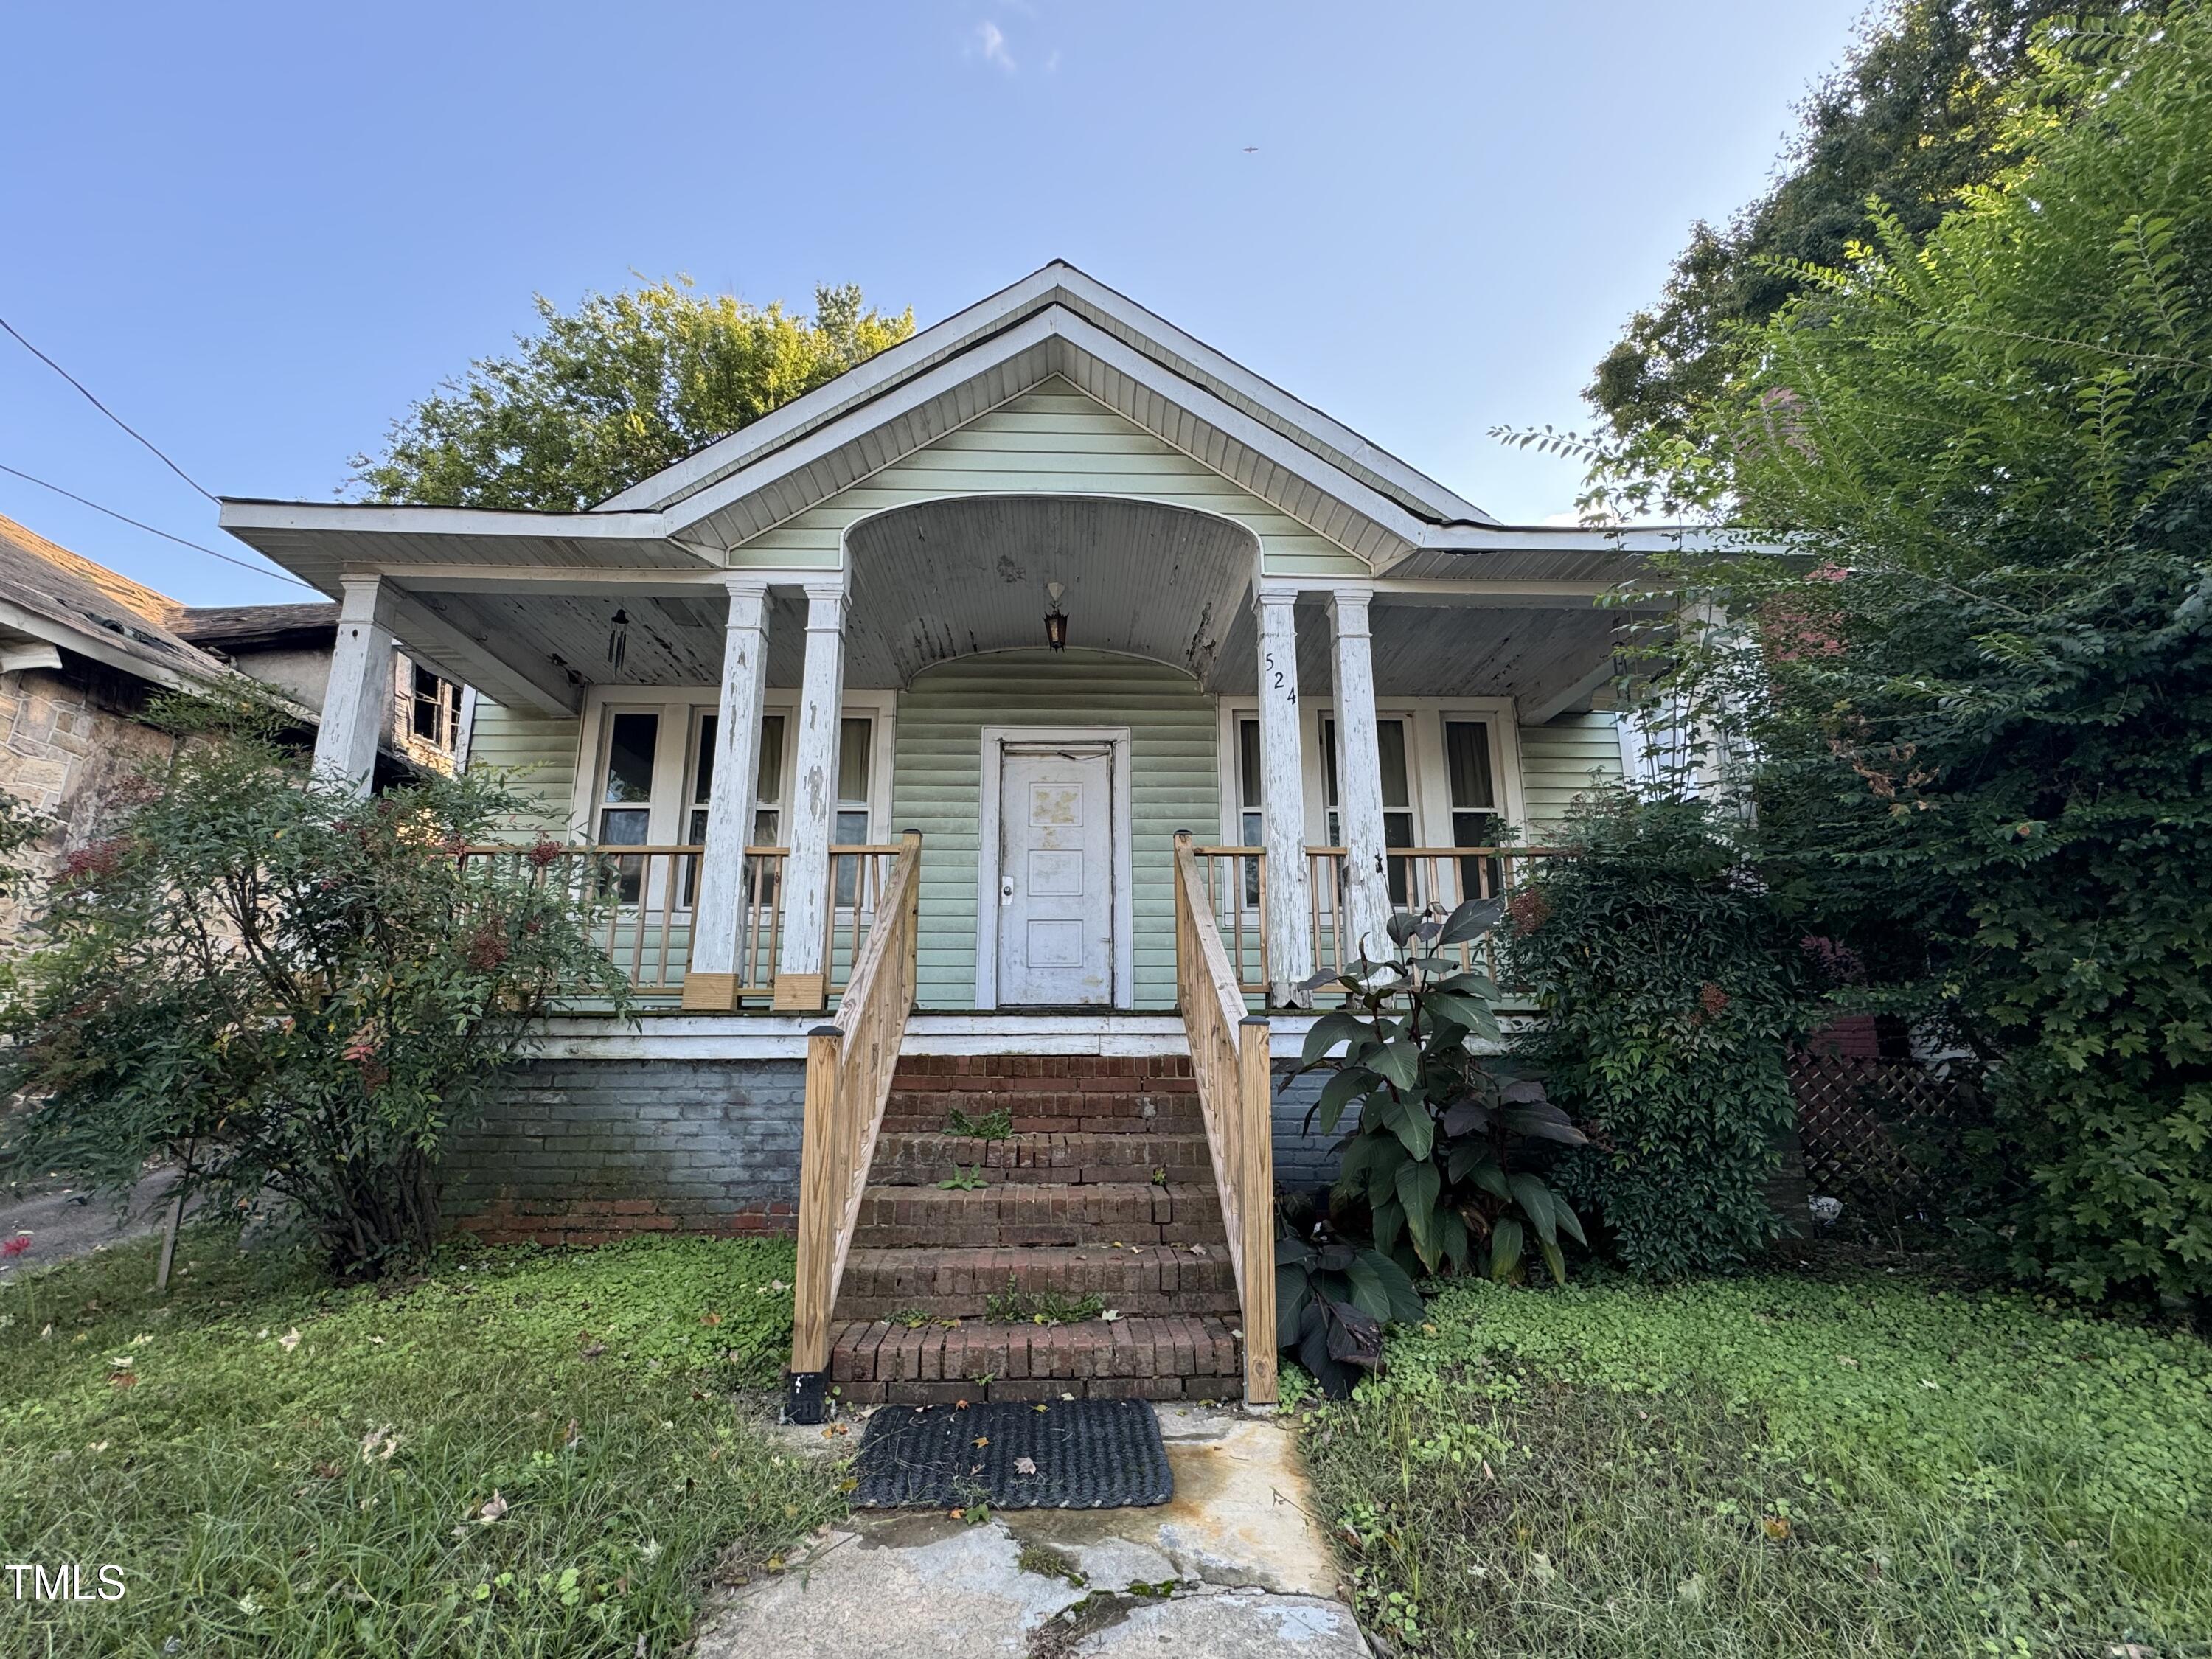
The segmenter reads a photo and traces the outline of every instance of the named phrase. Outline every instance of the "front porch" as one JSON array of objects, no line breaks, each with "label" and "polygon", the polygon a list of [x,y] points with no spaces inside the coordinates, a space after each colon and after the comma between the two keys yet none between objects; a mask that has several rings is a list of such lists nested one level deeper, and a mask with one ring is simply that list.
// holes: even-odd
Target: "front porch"
[{"label": "front porch", "polygon": [[[854,1251],[930,1251],[931,1229],[974,1226],[969,1249],[1086,1253],[1143,1225],[1153,1247],[1227,1257],[1203,1290],[1207,1361],[1184,1372],[1273,1399],[1273,1230],[1276,1170],[1310,1157],[1273,1085],[1275,1044],[1304,1041],[1309,979],[1382,938],[1390,913],[1505,892],[1523,878],[1575,796],[1622,773],[1635,742],[1601,703],[1622,630],[1666,608],[1620,601],[1671,534],[1510,526],[1109,289],[1054,264],[582,513],[228,501],[225,527],[343,605],[315,764],[326,779],[367,788],[369,708],[395,649],[479,693],[466,767],[502,775],[521,801],[507,836],[464,858],[518,863],[586,896],[643,1011],[632,1025],[581,1007],[551,1023],[478,1149],[477,1218],[521,1237],[584,1237],[623,1224],[799,1233],[794,1406],[812,1410],[833,1372],[891,1391],[928,1380],[869,1370],[852,1326],[896,1286],[977,1264],[872,1259],[850,1279]],[[1011,1149],[971,1159],[930,1065],[1028,1101],[1004,1126]],[[1054,1352],[1103,1385],[1156,1365],[1085,1340]],[[1023,1256],[1040,1289],[1072,1290],[1090,1262]]]}]

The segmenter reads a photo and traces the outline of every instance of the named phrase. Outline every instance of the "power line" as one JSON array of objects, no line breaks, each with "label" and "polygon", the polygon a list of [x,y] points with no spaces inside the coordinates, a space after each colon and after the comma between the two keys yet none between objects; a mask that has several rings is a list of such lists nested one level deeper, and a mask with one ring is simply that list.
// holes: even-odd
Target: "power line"
[{"label": "power line", "polygon": [[3,317],[0,317],[0,327],[70,384],[107,418],[156,457],[178,477],[212,503],[218,499],[194,479],[161,449],[107,408],[88,387],[25,337]]},{"label": "power line", "polygon": [[109,508],[56,484],[0,463],[1,471],[65,497],[94,511],[169,541],[265,577],[291,583],[324,597],[313,585],[286,574],[256,565],[215,549],[186,539]]}]

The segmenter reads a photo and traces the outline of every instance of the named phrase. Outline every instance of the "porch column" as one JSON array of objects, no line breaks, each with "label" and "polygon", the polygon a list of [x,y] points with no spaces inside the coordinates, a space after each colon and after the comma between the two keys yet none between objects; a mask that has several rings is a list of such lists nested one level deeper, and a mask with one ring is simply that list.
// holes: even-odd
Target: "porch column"
[{"label": "porch column", "polygon": [[721,1012],[735,1010],[741,976],[737,970],[744,943],[744,864],[753,823],[765,678],[767,583],[754,576],[726,577],[728,600],[724,659],[714,736],[708,820],[696,888],[691,947],[682,1002],[686,1009]]},{"label": "porch column", "polygon": [[836,581],[805,585],[808,611],[801,702],[797,714],[796,771],[793,800],[787,812],[789,854],[785,869],[781,951],[774,994],[774,1007],[792,1012],[823,1008],[827,1000],[826,927],[831,899],[830,847],[834,823],[842,687],[842,616],[845,596],[842,577]]},{"label": "porch column", "polygon": [[387,623],[386,598],[378,576],[341,575],[341,609],[314,750],[312,769],[319,778],[364,795],[371,787],[378,744],[392,715],[394,696],[394,637]]},{"label": "porch column", "polygon": [[1388,885],[1379,751],[1375,711],[1368,593],[1361,589],[1339,589],[1333,592],[1330,609],[1334,650],[1338,808],[1346,858],[1346,917],[1352,947],[1342,952],[1347,963],[1358,950],[1377,958],[1391,951],[1386,929],[1392,908]]},{"label": "porch column", "polygon": [[1311,993],[1298,988],[1313,971],[1300,737],[1294,589],[1261,588],[1257,601],[1259,628],[1259,718],[1266,909],[1263,920],[1269,965],[1268,1003],[1278,1007],[1311,1006]]}]

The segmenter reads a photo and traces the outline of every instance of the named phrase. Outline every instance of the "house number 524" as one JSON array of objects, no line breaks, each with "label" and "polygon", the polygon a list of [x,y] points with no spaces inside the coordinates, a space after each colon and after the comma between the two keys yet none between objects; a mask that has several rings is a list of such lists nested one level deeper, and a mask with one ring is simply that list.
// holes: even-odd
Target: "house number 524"
[{"label": "house number 524", "polygon": [[1286,677],[1284,671],[1275,668],[1273,654],[1269,653],[1264,654],[1264,665],[1271,678],[1273,690],[1285,691],[1289,702],[1294,706],[1297,701],[1297,691],[1295,686],[1286,686]]}]

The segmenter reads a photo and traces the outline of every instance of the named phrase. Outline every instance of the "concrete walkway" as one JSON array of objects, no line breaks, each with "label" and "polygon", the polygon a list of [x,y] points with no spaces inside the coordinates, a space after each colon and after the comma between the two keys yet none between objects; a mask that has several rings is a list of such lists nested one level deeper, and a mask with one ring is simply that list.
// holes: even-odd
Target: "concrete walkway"
[{"label": "concrete walkway", "polygon": [[[1177,1492],[1170,1504],[1136,1510],[1005,1511],[975,1526],[933,1511],[861,1511],[793,1552],[786,1570],[738,1591],[710,1616],[696,1643],[697,1659],[905,1659],[915,1653],[960,1654],[963,1659],[1103,1659],[1109,1656],[1363,1659],[1370,1652],[1337,1593],[1338,1577],[1287,1429],[1229,1410],[1163,1405],[1158,1411]],[[778,1431],[815,1454],[854,1447],[858,1425],[850,1437],[792,1428]]]},{"label": "concrete walkway", "polygon": [[82,1188],[64,1188],[11,1200],[5,1188],[0,1188],[0,1240],[27,1234],[32,1241],[27,1252],[4,1266],[21,1272],[33,1271],[102,1247],[159,1231],[167,1219],[163,1201],[171,1175],[165,1167],[144,1177],[132,1191],[125,1211],[119,1216],[112,1195],[90,1194]]}]

